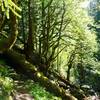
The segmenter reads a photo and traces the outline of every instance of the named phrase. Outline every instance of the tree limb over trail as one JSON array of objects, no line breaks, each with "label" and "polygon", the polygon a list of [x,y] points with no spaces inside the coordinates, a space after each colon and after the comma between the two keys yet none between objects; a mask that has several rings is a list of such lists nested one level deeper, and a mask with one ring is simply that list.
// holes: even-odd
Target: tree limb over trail
[{"label": "tree limb over trail", "polygon": [[[80,87],[73,84],[63,77],[61,76],[57,73],[53,71],[49,70],[45,71],[49,74],[47,75],[46,75],[50,80],[50,75],[53,75],[54,78],[58,80],[58,82],[55,82],[60,86],[61,84],[60,85],[59,80],[60,82],[65,84],[66,86],[61,86],[61,89],[63,87],[63,89],[67,90],[68,89],[72,95],[79,99],[80,100],[82,100],[82,98],[85,98],[85,95],[83,90],[81,89],[80,88]],[[39,59],[43,59],[40,57],[34,57],[37,56],[33,53],[34,54],[31,54],[30,58],[26,59],[32,64],[38,66],[38,70],[40,70],[40,72],[44,73],[44,75],[46,74],[42,71],[44,71],[46,67],[45,68],[46,65],[41,63]]]},{"label": "tree limb over trail", "polygon": [[34,80],[35,81],[40,83],[40,85],[41,85],[47,89],[49,91],[53,93],[57,96],[59,96],[64,100],[77,100],[74,96],[68,93],[63,89],[58,86],[56,85],[58,84],[53,83],[46,77],[40,72],[36,69],[34,65],[33,65],[27,61],[26,61],[24,56],[19,53],[16,52],[12,50],[7,50],[9,51],[5,51],[3,54],[3,57],[9,62],[14,69],[24,74],[25,76],[26,74],[29,78]]}]

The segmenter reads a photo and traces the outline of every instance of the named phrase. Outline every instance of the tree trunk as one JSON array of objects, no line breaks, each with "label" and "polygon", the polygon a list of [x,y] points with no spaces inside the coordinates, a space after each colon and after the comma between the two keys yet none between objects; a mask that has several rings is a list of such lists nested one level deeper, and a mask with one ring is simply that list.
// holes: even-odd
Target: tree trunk
[{"label": "tree trunk", "polygon": [[[12,48],[16,41],[18,33],[17,24],[16,14],[15,16],[12,11],[11,13],[10,11],[10,23],[11,33],[7,40],[2,40],[2,42],[0,42],[0,52],[7,50]],[[16,4],[16,0],[12,0],[15,4]]]},{"label": "tree trunk", "polygon": [[35,81],[41,83],[39,84],[45,87],[46,87],[47,90],[53,93],[57,96],[61,96],[63,100],[77,100],[75,97],[68,93],[63,89],[58,86],[57,84],[53,83],[46,77],[35,68],[36,67],[32,65],[32,64],[25,60],[24,56],[14,51],[10,50],[7,51],[6,50],[3,54],[3,58],[4,56],[5,58],[8,62],[9,63],[10,63],[13,68],[22,73],[25,75],[27,75],[27,76]]},{"label": "tree trunk", "polygon": [[72,66],[71,63],[68,67],[67,74],[67,80],[70,81],[70,71]]}]

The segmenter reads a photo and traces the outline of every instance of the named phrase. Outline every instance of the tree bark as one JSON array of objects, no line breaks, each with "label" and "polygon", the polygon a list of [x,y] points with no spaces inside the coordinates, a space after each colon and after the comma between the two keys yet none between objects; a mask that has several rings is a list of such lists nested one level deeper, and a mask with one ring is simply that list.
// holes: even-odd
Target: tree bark
[{"label": "tree bark", "polygon": [[35,68],[36,67],[32,65],[32,64],[25,60],[24,56],[14,51],[10,50],[7,51],[6,50],[3,54],[3,58],[4,56],[6,60],[10,63],[12,67],[18,71],[19,71],[25,75],[27,75],[29,78],[34,80],[35,81],[41,83],[39,84],[45,87],[46,87],[47,90],[53,93],[57,96],[61,96],[63,100],[77,100],[75,97],[68,93],[63,89],[58,86],[56,85],[58,84],[53,83],[46,77]]},{"label": "tree bark", "polygon": [[30,56],[34,48],[33,41],[33,30],[32,26],[33,28],[33,23],[31,13],[32,13],[31,8],[31,1],[33,0],[28,0],[28,10],[29,16],[28,14],[29,18],[28,16],[29,28],[28,26],[29,30],[28,37],[26,45],[27,46],[23,49],[25,49],[25,53],[27,58]]},{"label": "tree bark", "polygon": [[[10,12],[10,25],[11,31],[11,35],[9,35],[8,39],[4,40],[3,39],[0,43],[0,52],[3,52],[4,51],[12,48],[16,41],[18,33],[17,24],[17,20],[16,15],[13,14],[13,12]],[[16,0],[14,0],[13,1],[16,5]]]}]

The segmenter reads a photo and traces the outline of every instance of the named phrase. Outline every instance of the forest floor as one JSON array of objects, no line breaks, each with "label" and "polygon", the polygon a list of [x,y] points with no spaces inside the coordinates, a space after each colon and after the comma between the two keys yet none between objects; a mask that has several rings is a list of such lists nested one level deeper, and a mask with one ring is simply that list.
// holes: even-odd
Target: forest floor
[{"label": "forest floor", "polygon": [[14,91],[12,97],[11,95],[12,99],[13,100],[63,100],[61,98],[53,96],[53,95],[45,90],[45,89],[38,85],[38,83],[36,83],[32,80],[29,80],[28,78],[21,76],[21,78],[17,79],[14,80]]},{"label": "forest floor", "polygon": [[14,100],[34,100],[34,98],[29,92],[25,85],[25,81],[21,80],[16,80],[15,83],[15,89],[14,98],[13,96]]},{"label": "forest floor", "polygon": [[[5,64],[1,64],[0,74],[1,72],[4,78],[5,76],[10,77],[13,81],[14,87],[13,91],[11,95],[11,99],[8,100],[63,100],[59,97],[57,97],[53,95],[53,94],[46,91],[45,88],[42,87],[37,83],[32,80],[31,80],[25,75],[15,72],[15,70],[11,68],[4,63]],[[97,95],[90,95],[92,96],[88,96],[83,100],[100,100],[100,97]],[[4,67],[5,66],[7,67]]]},{"label": "forest floor", "polygon": [[[21,75],[19,79],[15,79],[14,82],[15,87],[14,85],[15,89],[14,87],[14,95],[12,96],[12,100],[47,100],[45,99],[35,99],[34,97],[30,92],[28,84],[26,81],[28,80],[24,75],[24,77],[22,76]],[[93,96],[88,96],[85,98],[83,99],[86,100],[100,100],[100,97],[97,95],[91,95]],[[33,85],[36,84],[34,81],[30,80],[29,79],[31,85],[32,83]],[[52,99],[48,98],[48,100],[57,100],[57,99]],[[59,98],[58,100],[61,100]]]}]

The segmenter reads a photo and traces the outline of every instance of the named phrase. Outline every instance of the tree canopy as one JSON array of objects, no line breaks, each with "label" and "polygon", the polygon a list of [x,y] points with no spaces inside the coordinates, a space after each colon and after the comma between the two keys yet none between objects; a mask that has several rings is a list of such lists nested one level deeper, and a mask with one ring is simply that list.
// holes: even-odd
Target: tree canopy
[{"label": "tree canopy", "polygon": [[[7,97],[16,98],[17,92],[15,94],[13,90],[18,91],[18,86],[23,78],[23,84],[25,85],[25,91],[29,90],[35,99],[39,100],[37,95],[34,89],[38,90],[41,86],[46,88],[51,94],[52,92],[55,96],[52,95],[52,100],[56,100],[56,96],[58,96],[57,99],[58,100],[81,100],[89,98],[92,99],[92,96],[99,99],[100,91],[99,87],[100,81],[99,83],[100,77],[100,56],[99,58],[100,52],[100,47],[99,22],[100,10],[99,12],[100,1],[98,0],[57,0],[0,0],[0,67],[0,80],[3,84],[0,84],[2,93],[0,94],[0,98],[4,98],[1,100],[6,100],[3,96],[2,96],[4,92],[6,98]],[[43,93],[48,95],[45,97],[49,99],[50,94],[46,92],[44,88]],[[6,79],[8,82],[8,86],[7,88],[4,82]],[[13,84],[17,79],[18,84]],[[32,84],[37,81],[36,85]],[[27,81],[24,83],[26,77]],[[47,100],[46,98],[42,100]],[[12,75],[10,74],[15,73]],[[15,86],[16,88],[12,87]],[[7,77],[6,73],[7,71]],[[20,89],[23,90],[23,88]]]}]

